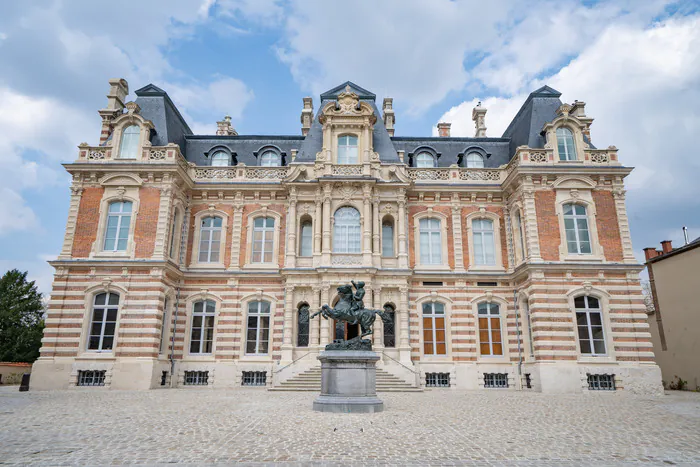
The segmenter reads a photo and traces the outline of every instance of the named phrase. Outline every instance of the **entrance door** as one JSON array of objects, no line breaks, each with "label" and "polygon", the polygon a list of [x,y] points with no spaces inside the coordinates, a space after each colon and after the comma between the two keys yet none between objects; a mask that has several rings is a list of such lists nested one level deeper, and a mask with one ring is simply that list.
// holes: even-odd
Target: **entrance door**
[{"label": "entrance door", "polygon": [[356,337],[360,335],[360,324],[352,325],[343,321],[337,321],[333,320],[334,339],[339,340],[349,340]]}]

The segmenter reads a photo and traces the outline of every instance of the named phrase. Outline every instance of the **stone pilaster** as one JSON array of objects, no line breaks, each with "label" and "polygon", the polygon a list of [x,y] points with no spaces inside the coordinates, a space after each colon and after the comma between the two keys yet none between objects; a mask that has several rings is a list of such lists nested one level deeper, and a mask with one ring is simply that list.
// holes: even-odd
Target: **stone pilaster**
[{"label": "stone pilaster", "polygon": [[[310,321],[310,330],[309,345],[310,349],[317,351],[319,350],[319,339],[320,323],[323,319],[320,315]],[[321,286],[313,286],[312,289],[313,297],[311,301],[311,314],[317,312],[321,307],[321,299],[320,295],[321,291]]]},{"label": "stone pilaster", "polygon": [[527,259],[531,262],[542,262],[540,250],[539,238],[537,222],[537,214],[535,200],[535,194],[531,177],[527,177],[526,185],[523,194],[523,221],[527,251]]},{"label": "stone pilaster", "polygon": [[297,217],[297,201],[296,190],[293,186],[290,190],[290,194],[289,207],[287,219],[287,241],[285,266],[288,268],[293,268],[296,266],[297,244],[297,237],[296,233],[297,229],[296,223]]},{"label": "stone pilaster", "polygon": [[373,250],[372,254],[373,262],[373,266],[378,268],[381,267],[381,253],[382,255],[380,239],[381,233],[381,221],[379,211],[379,206],[378,193],[375,192],[375,198],[372,203],[373,215]]},{"label": "stone pilaster", "polygon": [[173,191],[171,187],[167,186],[160,189],[160,199],[154,249],[153,254],[153,259],[163,259],[167,258],[167,240],[169,237],[168,232],[173,228],[172,224],[173,202]]},{"label": "stone pilaster", "polygon": [[626,191],[624,190],[621,178],[618,177],[615,181],[616,186],[613,191],[614,202],[618,221],[623,253],[623,262],[628,263],[638,263],[634,255],[628,218],[626,209],[625,196]]},{"label": "stone pilaster", "polygon": [[409,328],[409,312],[408,287],[404,285],[399,288],[399,309],[397,311],[399,319],[398,339],[399,349],[399,360],[405,364],[411,364],[411,354]]},{"label": "stone pilaster", "polygon": [[[330,341],[331,321],[330,319],[326,320],[319,315],[320,329],[320,345],[323,349]],[[329,282],[323,282],[321,290],[321,304],[330,304],[331,286]]]},{"label": "stone pilaster", "polygon": [[371,193],[371,188],[366,184],[363,188],[363,220],[362,224],[363,232],[362,250],[363,254],[363,266],[372,266],[372,210],[370,197]]},{"label": "stone pilaster", "polygon": [[461,221],[461,206],[454,200],[458,199],[458,194],[453,195],[452,216],[452,225],[453,235],[455,272],[465,272],[464,264],[463,247],[462,222]]},{"label": "stone pilaster", "polygon": [[406,225],[407,220],[406,217],[406,206],[405,189],[399,189],[398,194],[398,217],[397,221],[398,239],[398,264],[399,268],[408,268],[409,264],[408,263]]},{"label": "stone pilaster", "polygon": [[[376,351],[381,352],[384,348],[384,325],[383,321],[379,315],[376,315],[373,338],[374,347]],[[376,310],[382,310],[381,295],[382,287],[377,287],[372,289],[372,293],[373,299],[372,307]]]},{"label": "stone pilaster", "polygon": [[322,250],[321,265],[330,266],[331,260],[331,204],[332,200],[331,195],[332,189],[332,185],[328,184],[323,187],[323,213],[322,224],[323,228],[322,243]]},{"label": "stone pilaster", "polygon": [[83,191],[83,187],[73,186],[71,188],[71,193],[68,216],[63,244],[59,259],[70,259],[72,255],[72,251],[73,243],[77,222],[78,213]]},{"label": "stone pilaster", "polygon": [[[242,229],[243,204],[239,201],[234,204],[234,212],[232,222],[232,234],[231,255],[230,259],[229,270],[240,270],[240,249]],[[237,198],[241,195],[238,192]]]},{"label": "stone pilaster", "polygon": [[323,220],[322,211],[322,204],[321,191],[317,189],[316,194],[315,208],[313,224],[313,263],[314,267],[318,267],[321,263],[322,245],[322,224]]},{"label": "stone pilaster", "polygon": [[291,362],[293,359],[293,349],[292,338],[293,334],[294,302],[294,286],[285,286],[284,309],[284,317],[283,340],[281,351],[281,362]]}]

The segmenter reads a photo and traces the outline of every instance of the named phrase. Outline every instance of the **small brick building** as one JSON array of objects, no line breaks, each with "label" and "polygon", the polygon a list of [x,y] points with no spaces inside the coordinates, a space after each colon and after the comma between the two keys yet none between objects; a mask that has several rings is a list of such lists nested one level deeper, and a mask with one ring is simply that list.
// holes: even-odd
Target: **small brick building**
[{"label": "small brick building", "polygon": [[238,135],[226,117],[212,135],[194,135],[166,92],[151,84],[136,91],[136,101],[127,102],[127,81],[111,80],[107,107],[101,111],[102,129],[98,145],[80,144],[76,161],[64,165],[72,177],[70,208],[62,252],[52,264],[56,270],[40,360],[34,364],[33,389],[49,389],[88,385],[141,389],[195,385],[234,387],[243,385],[282,386],[300,374],[315,372],[318,352],[334,338],[352,338],[359,332],[355,326],[337,327],[331,322],[308,314],[336,300],[336,287],[352,280],[365,282],[365,307],[385,310],[388,318],[375,323],[374,348],[381,356],[379,369],[410,386],[446,386],[466,389],[501,388],[556,392],[608,389],[655,393],[662,387],[655,361],[638,276],[642,266],[634,259],[625,204],[624,178],[633,170],[619,164],[616,148],[598,149],[591,143],[591,123],[582,101],[563,105],[558,92],[546,86],[532,92],[501,137],[486,137],[485,108],[474,108],[475,137],[451,137],[449,123],[438,124],[438,137],[396,137],[392,98],[384,98],[380,112],[375,95],[349,82],[323,93],[315,112],[312,98],[303,98],[301,135],[266,136]]}]

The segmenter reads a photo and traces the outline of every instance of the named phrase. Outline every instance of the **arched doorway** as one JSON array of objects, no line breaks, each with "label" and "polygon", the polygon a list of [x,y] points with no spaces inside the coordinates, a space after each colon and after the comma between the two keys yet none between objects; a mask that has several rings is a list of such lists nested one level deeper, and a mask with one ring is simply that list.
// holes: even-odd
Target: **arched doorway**
[{"label": "arched doorway", "polygon": [[[355,338],[361,335],[361,331],[359,323],[354,325],[352,325],[344,321],[339,321],[331,319],[331,332],[334,340],[347,340]],[[332,302],[332,307],[336,307],[335,306],[340,298],[336,295]]]}]

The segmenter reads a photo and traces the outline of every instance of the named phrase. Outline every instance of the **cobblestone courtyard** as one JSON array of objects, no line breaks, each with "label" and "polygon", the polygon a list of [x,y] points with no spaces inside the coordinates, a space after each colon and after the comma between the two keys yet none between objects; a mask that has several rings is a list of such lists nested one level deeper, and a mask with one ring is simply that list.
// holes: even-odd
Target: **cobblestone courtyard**
[{"label": "cobblestone courtyard", "polygon": [[401,465],[414,464],[458,465],[469,463],[488,465],[637,465],[700,464],[700,393],[671,393],[660,399],[609,393],[557,396],[499,391],[477,392],[434,390],[421,393],[381,393],[387,407],[384,413],[368,415],[320,414],[310,410],[315,393],[271,393],[264,390],[225,390],[187,389],[134,392],[91,389],[56,392],[19,393],[16,386],[0,388],[0,464],[95,465],[133,463],[155,464],[178,463],[288,463],[292,465]]}]

